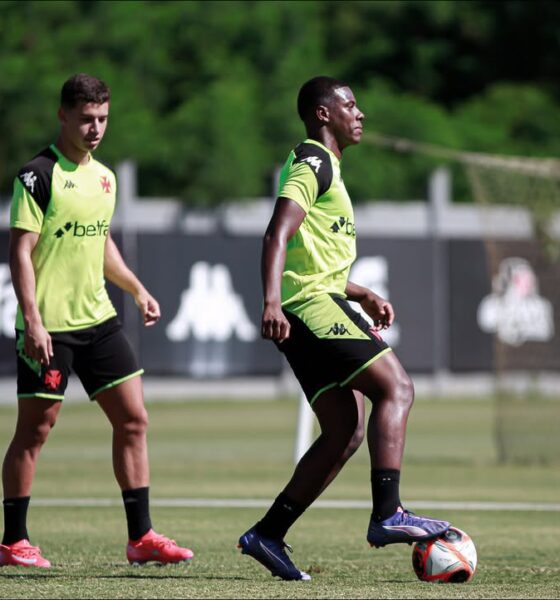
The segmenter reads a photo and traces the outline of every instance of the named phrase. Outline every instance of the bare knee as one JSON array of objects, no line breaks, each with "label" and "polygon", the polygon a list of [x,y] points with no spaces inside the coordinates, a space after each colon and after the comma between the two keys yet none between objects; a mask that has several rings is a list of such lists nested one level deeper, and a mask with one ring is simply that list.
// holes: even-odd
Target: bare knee
[{"label": "bare knee", "polygon": [[27,424],[25,427],[19,423],[14,436],[13,442],[16,446],[38,452],[46,442],[51,431],[55,424],[55,419],[47,419],[43,421],[32,425]]},{"label": "bare knee", "polygon": [[144,409],[131,415],[129,415],[121,421],[114,424],[114,432],[129,438],[145,437],[148,427],[148,418],[147,411]]},{"label": "bare knee", "polygon": [[351,438],[347,447],[347,453],[348,457],[352,456],[359,448],[364,439],[365,433],[364,423],[360,423],[355,430]]},{"label": "bare knee", "polygon": [[402,408],[408,412],[412,407],[414,399],[414,386],[412,381],[406,373],[403,373],[395,383],[394,392],[394,398]]}]

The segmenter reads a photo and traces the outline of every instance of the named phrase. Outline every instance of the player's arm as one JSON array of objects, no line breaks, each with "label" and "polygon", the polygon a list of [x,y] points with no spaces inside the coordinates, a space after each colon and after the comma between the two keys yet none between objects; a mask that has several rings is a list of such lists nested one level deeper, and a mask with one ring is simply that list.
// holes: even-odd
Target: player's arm
[{"label": "player's arm", "polygon": [[281,282],[285,263],[287,242],[293,236],[300,226],[306,215],[305,210],[294,201],[280,196],[276,202],[273,214],[264,236],[261,261],[261,270],[264,300],[261,331],[263,338],[277,340],[281,342],[288,338],[290,333],[290,324],[282,312],[281,303]]},{"label": "player's arm", "polygon": [[12,281],[22,314],[24,323],[24,348],[26,355],[42,364],[48,365],[53,354],[51,337],[45,328],[36,302],[36,280],[31,255],[39,239],[39,233],[15,228],[10,228],[9,261]]},{"label": "player's arm", "polygon": [[150,326],[156,323],[161,316],[159,304],[148,292],[133,272],[129,269],[117,247],[109,233],[105,244],[104,257],[104,274],[105,278],[116,285],[121,289],[131,294],[135,302],[142,314],[145,326]]},{"label": "player's arm", "polygon": [[394,322],[394,310],[391,303],[376,294],[371,290],[348,280],[345,292],[349,300],[358,302],[366,313],[373,319],[373,322],[375,330],[386,329]]}]

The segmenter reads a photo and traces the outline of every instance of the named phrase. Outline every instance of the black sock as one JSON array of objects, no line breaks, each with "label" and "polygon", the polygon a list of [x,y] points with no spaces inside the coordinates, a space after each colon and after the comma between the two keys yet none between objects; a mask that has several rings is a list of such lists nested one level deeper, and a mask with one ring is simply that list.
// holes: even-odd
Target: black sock
[{"label": "black sock", "polygon": [[127,521],[129,539],[135,541],[140,538],[152,528],[149,510],[149,487],[144,487],[128,490],[122,492]]},{"label": "black sock", "polygon": [[25,497],[7,498],[3,500],[4,516],[4,535],[2,541],[2,545],[10,545],[23,539],[29,539],[26,525],[27,513],[30,497]]},{"label": "black sock", "polygon": [[276,499],[261,521],[258,522],[255,527],[258,533],[266,537],[278,539],[283,539],[288,530],[303,513],[306,508],[295,502],[282,492]]},{"label": "black sock", "polygon": [[379,522],[393,515],[401,505],[399,489],[400,477],[400,471],[395,469],[373,469],[371,472],[371,478],[373,505],[373,511],[372,515],[375,521]]}]

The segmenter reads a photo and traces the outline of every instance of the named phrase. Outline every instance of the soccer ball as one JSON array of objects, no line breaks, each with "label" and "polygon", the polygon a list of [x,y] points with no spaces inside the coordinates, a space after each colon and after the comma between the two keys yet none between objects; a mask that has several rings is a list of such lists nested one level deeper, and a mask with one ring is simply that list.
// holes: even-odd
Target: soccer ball
[{"label": "soccer ball", "polygon": [[417,542],[413,545],[412,562],[415,573],[420,580],[431,582],[446,583],[463,583],[471,580],[475,574],[477,563],[477,555],[475,546],[468,534],[455,527],[450,527],[444,534],[432,540]]}]

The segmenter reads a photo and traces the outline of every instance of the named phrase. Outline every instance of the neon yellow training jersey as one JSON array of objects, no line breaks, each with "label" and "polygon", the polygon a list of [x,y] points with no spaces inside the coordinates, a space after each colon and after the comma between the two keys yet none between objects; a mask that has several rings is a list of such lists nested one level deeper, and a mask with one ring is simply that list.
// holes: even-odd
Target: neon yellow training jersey
[{"label": "neon yellow training jersey", "polygon": [[[45,328],[51,332],[80,330],[103,322],[116,314],[105,287],[104,270],[104,248],[115,205],[116,179],[112,171],[91,157],[87,165],[77,165],[69,160],[52,144],[22,168],[15,179],[10,221],[10,227],[38,233],[39,239],[32,253],[32,260],[36,281],[36,300]],[[16,328],[23,329],[24,325],[20,306],[16,318]]]},{"label": "neon yellow training jersey", "polygon": [[350,268],[356,256],[356,234],[352,204],[341,177],[339,160],[331,151],[315,140],[307,139],[292,150],[280,174],[278,197],[294,200],[307,214],[297,232],[288,242],[285,267],[282,279],[282,305],[300,302],[325,293],[335,293],[344,296]]}]

